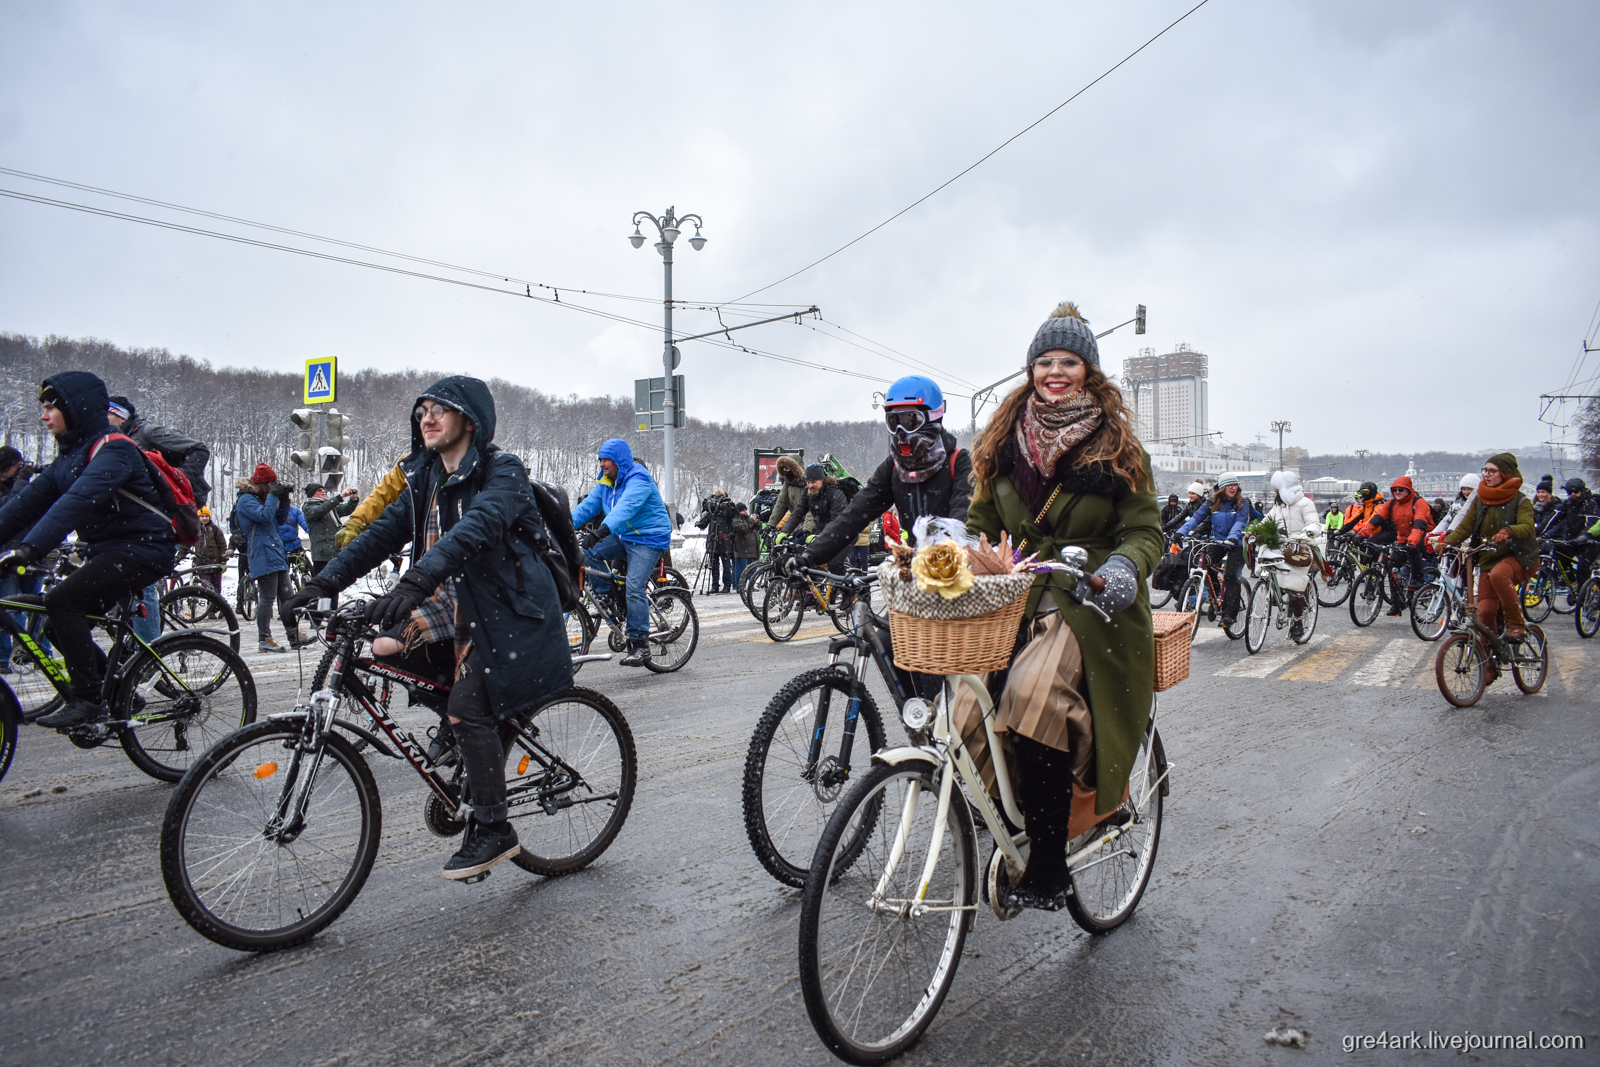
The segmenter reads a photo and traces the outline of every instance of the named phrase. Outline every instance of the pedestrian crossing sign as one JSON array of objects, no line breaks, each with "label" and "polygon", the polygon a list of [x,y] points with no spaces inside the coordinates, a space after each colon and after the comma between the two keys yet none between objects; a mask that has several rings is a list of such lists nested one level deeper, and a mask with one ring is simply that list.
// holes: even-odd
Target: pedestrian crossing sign
[{"label": "pedestrian crossing sign", "polygon": [[306,360],[304,380],[304,403],[310,404],[332,402],[336,399],[336,357],[319,357]]}]

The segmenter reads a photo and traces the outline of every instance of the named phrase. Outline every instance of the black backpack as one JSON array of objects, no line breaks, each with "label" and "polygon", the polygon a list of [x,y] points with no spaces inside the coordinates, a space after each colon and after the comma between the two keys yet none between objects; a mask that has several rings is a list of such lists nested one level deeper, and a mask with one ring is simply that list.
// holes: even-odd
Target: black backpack
[{"label": "black backpack", "polygon": [[571,519],[568,495],[562,487],[529,478],[541,522],[519,519],[513,531],[538,554],[549,570],[554,581],[563,613],[575,609],[581,597],[583,557]]},{"label": "black backpack", "polygon": [[837,485],[843,492],[848,502],[852,501],[857,492],[862,488],[861,482],[855,476],[850,476],[837,480]]}]

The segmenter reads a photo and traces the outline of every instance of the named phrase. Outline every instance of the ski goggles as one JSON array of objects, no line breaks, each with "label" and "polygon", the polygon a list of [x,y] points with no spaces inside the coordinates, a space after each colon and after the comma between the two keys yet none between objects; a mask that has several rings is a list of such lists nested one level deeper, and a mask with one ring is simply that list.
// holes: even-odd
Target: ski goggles
[{"label": "ski goggles", "polygon": [[885,422],[891,431],[903,430],[908,433],[914,433],[932,421],[930,412],[926,408],[908,407],[885,411]]}]

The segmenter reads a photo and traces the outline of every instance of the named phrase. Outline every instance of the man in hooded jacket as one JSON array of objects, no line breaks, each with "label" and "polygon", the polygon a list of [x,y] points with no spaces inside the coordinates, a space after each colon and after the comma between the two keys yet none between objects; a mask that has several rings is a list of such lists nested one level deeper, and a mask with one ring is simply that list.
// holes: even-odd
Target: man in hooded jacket
[{"label": "man in hooded jacket", "polygon": [[598,516],[604,519],[595,541],[585,547],[586,565],[597,568],[601,562],[626,561],[626,624],[629,652],[620,662],[624,666],[643,666],[650,657],[647,584],[662,555],[671,545],[672,526],[661,493],[645,465],[635,461],[628,443],[615,437],[603,443],[598,454],[601,469],[594,489],[573,509],[573,526],[578,529]]},{"label": "man in hooded jacket", "polygon": [[111,424],[146,451],[159,451],[167,462],[184,473],[189,482],[197,506],[207,506],[211,489],[205,475],[211,454],[209,448],[203,442],[163,425],[148,425],[137,411],[132,401],[123,396],[112,396],[108,403],[108,417]]},{"label": "man in hooded jacket", "polygon": [[563,614],[552,575],[529,541],[543,525],[526,470],[518,457],[493,445],[496,408],[485,382],[467,376],[448,376],[418,396],[411,420],[414,451],[404,487],[381,514],[284,606],[291,613],[336,594],[409,543],[412,563],[392,592],[369,603],[366,619],[386,631],[402,626],[407,641],[453,641],[457,667],[446,710],[467,775],[466,795],[472,813],[461,848],[445,865],[443,875],[456,881],[474,877],[521,851],[509,821],[502,744],[496,724],[571,686],[572,667]]},{"label": "man in hooded jacket", "polygon": [[0,561],[0,569],[13,571],[38,562],[74,529],[86,562],[44,596],[56,647],[62,652],[72,680],[72,698],[62,709],[38,721],[42,726],[69,727],[105,720],[108,712],[99,698],[107,657],[92,639],[88,615],[97,614],[171,572],[177,539],[143,454],[132,441],[106,438],[116,432],[107,419],[109,398],[103,381],[87,371],[66,371],[45,379],[39,399],[44,408],[41,420],[57,440],[58,457],[0,511],[0,544],[25,530],[20,544]]}]

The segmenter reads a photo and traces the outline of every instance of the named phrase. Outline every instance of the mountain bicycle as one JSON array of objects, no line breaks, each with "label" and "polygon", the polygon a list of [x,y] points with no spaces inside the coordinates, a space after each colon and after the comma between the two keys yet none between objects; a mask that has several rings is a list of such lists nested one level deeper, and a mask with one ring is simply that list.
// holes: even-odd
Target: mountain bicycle
[{"label": "mountain bicycle", "polygon": [[[827,615],[841,634],[850,632],[852,614],[858,591],[844,576],[825,570],[804,569],[794,576],[787,576],[775,570],[769,579],[763,601],[760,620],[768,637],[775,642],[785,642],[792,639],[800,628],[804,614],[808,606]],[[870,595],[864,587],[859,591],[861,595]]]},{"label": "mountain bicycle", "polygon": [[1600,568],[1596,568],[1583,582],[1575,598],[1574,621],[1579,636],[1586,639],[1594,637],[1600,629]]},{"label": "mountain bicycle", "polygon": [[[225,732],[255,721],[257,706],[256,686],[247,664],[228,646],[204,634],[188,631],[168,633],[148,643],[134,633],[130,620],[143,608],[138,594],[123,599],[103,616],[89,616],[91,622],[104,627],[111,638],[99,697],[111,715],[108,721],[58,729],[78,748],[90,749],[116,739],[134,765],[151,777],[176,783],[200,752]],[[16,679],[25,685],[15,689],[0,677],[0,777],[9,765],[20,728],[58,709],[73,695],[66,664],[44,650],[35,637],[36,627],[18,623],[12,613],[46,617],[42,594],[25,594],[0,600],[0,626],[26,655],[34,670]]]},{"label": "mountain bicycle", "polygon": [[158,600],[162,630],[198,630],[226,641],[235,652],[239,651],[241,637],[238,620],[232,606],[210,586],[192,580],[198,572],[224,570],[225,564],[193,566],[176,570],[163,581],[164,588]]},{"label": "mountain bicycle", "polygon": [[1417,636],[1427,642],[1436,641],[1470,612],[1471,608],[1465,598],[1463,571],[1467,565],[1460,549],[1442,545],[1439,576],[1424,584],[1412,598],[1410,608],[1411,625]]},{"label": "mountain bicycle", "polygon": [[1523,583],[1521,594],[1524,614],[1530,622],[1543,622],[1553,611],[1558,614],[1574,613],[1578,604],[1578,594],[1584,579],[1578,560],[1571,552],[1566,541],[1541,541],[1541,558],[1538,571]]},{"label": "mountain bicycle", "polygon": [[[812,1026],[832,1053],[853,1064],[880,1064],[902,1053],[921,1037],[947,996],[982,897],[1002,921],[1021,913],[1009,894],[1027,865],[1028,836],[1011,787],[1005,752],[993,728],[994,705],[980,676],[947,676],[933,706],[921,698],[907,699],[900,714],[913,744],[879,752],[829,818],[805,878],[799,924],[799,965],[802,994]],[[1067,843],[1071,885],[1066,905],[1075,922],[1092,934],[1105,934],[1127,921],[1143,895],[1156,856],[1170,771],[1156,725],[1155,701],[1124,799],[1116,811]],[[954,693],[963,686],[976,697],[998,784],[998,807],[950,716]],[[996,843],[986,867],[979,869],[974,809]]]},{"label": "mountain bicycle", "polygon": [[[1190,633],[1192,643],[1199,629],[1202,616],[1209,622],[1217,621],[1225,596],[1226,541],[1190,537],[1185,540],[1191,551],[1189,575],[1181,586],[1172,610],[1191,614]],[[1231,641],[1244,637],[1253,604],[1254,590],[1250,583],[1240,580],[1240,603],[1232,625],[1223,629]],[[1223,548],[1221,561],[1213,562],[1210,551],[1214,547]]]},{"label": "mountain bicycle", "polygon": [[[181,781],[168,806],[161,830],[160,861],[165,886],[176,909],[196,931],[218,944],[243,951],[268,952],[305,942],[334,921],[360,892],[375,862],[382,820],[377,782],[361,748],[409,763],[428,788],[422,818],[429,831],[446,838],[462,833],[468,816],[461,798],[469,792],[460,760],[447,767],[431,764],[419,739],[395,720],[388,704],[396,687],[437,707],[447,700],[449,687],[372,659],[363,652],[377,632],[364,620],[365,604],[357,603],[327,615],[324,684],[305,705],[238,730],[209,748]],[[637,776],[634,741],[624,715],[601,693],[573,686],[502,722],[508,801],[522,847],[513,864],[532,873],[553,876],[580,870],[604,853],[620,830],[631,807]],[[373,731],[338,713],[351,704],[371,720]]]},{"label": "mountain bicycle", "polygon": [[[897,710],[910,695],[909,680],[903,681],[890,657],[887,618],[872,611],[868,590],[878,577],[872,573],[836,579],[853,590],[850,632],[830,640],[828,665],[801,674],[785,684],[767,705],[752,735],[743,772],[742,801],[745,826],[753,851],[764,868],[783,884],[801,888],[819,837],[844,789],[869,765],[868,758],[887,744],[882,718],[866,683],[868,663],[875,663]],[[829,572],[807,572],[834,581]],[[840,662],[845,651],[853,652],[852,660]]]},{"label": "mountain bicycle", "polygon": [[1386,603],[1397,608],[1396,613],[1406,610],[1415,591],[1403,569],[1408,562],[1396,544],[1379,547],[1371,564],[1356,581],[1351,590],[1349,612],[1353,624],[1358,627],[1368,627],[1375,621]]},{"label": "mountain bicycle", "polygon": [[[570,648],[577,655],[586,655],[602,624],[608,628],[608,643],[612,652],[620,653],[627,649],[625,580],[626,569],[601,560],[599,567],[585,565],[586,582],[580,603],[566,616],[566,629]],[[681,669],[693,655],[698,643],[699,620],[689,591],[674,584],[647,587],[650,658],[644,665],[654,673],[670,673]],[[596,578],[604,584],[605,592],[597,592]]]},{"label": "mountain bicycle", "polygon": [[[1480,699],[1488,685],[1508,668],[1518,688],[1525,694],[1538,693],[1548,676],[1548,648],[1542,628],[1528,622],[1524,639],[1514,644],[1504,640],[1502,626],[1499,632],[1486,627],[1472,613],[1464,612],[1451,624],[1451,633],[1440,648],[1435,661],[1436,682],[1442,694],[1451,705],[1461,708],[1471,707]],[[1471,602],[1473,584],[1470,563],[1467,567],[1466,601]],[[1482,546],[1465,552],[1464,560],[1483,551],[1494,546]]]},{"label": "mountain bicycle", "polygon": [[1318,603],[1324,607],[1336,607],[1344,603],[1371,564],[1372,554],[1370,543],[1351,532],[1336,531],[1328,535],[1328,551],[1325,557],[1327,569],[1319,586]]},{"label": "mountain bicycle", "polygon": [[774,555],[781,535],[770,527],[763,526],[759,532],[760,552],[759,558],[747,565],[738,585],[738,594],[748,610],[759,619],[759,611],[774,564]]},{"label": "mountain bicycle", "polygon": [[[1304,568],[1292,568],[1285,558],[1284,550],[1262,547],[1256,553],[1256,571],[1258,576],[1249,595],[1245,636],[1247,653],[1254,654],[1260,651],[1275,623],[1278,630],[1289,627],[1289,636],[1295,644],[1306,644],[1312,639],[1319,613],[1316,579],[1307,575],[1305,588],[1298,590],[1285,589],[1285,583],[1295,581],[1294,569],[1310,570],[1314,563]],[[1293,600],[1299,600],[1301,607],[1297,614],[1294,608]],[[1300,541],[1308,553],[1311,549],[1308,543]]]}]

